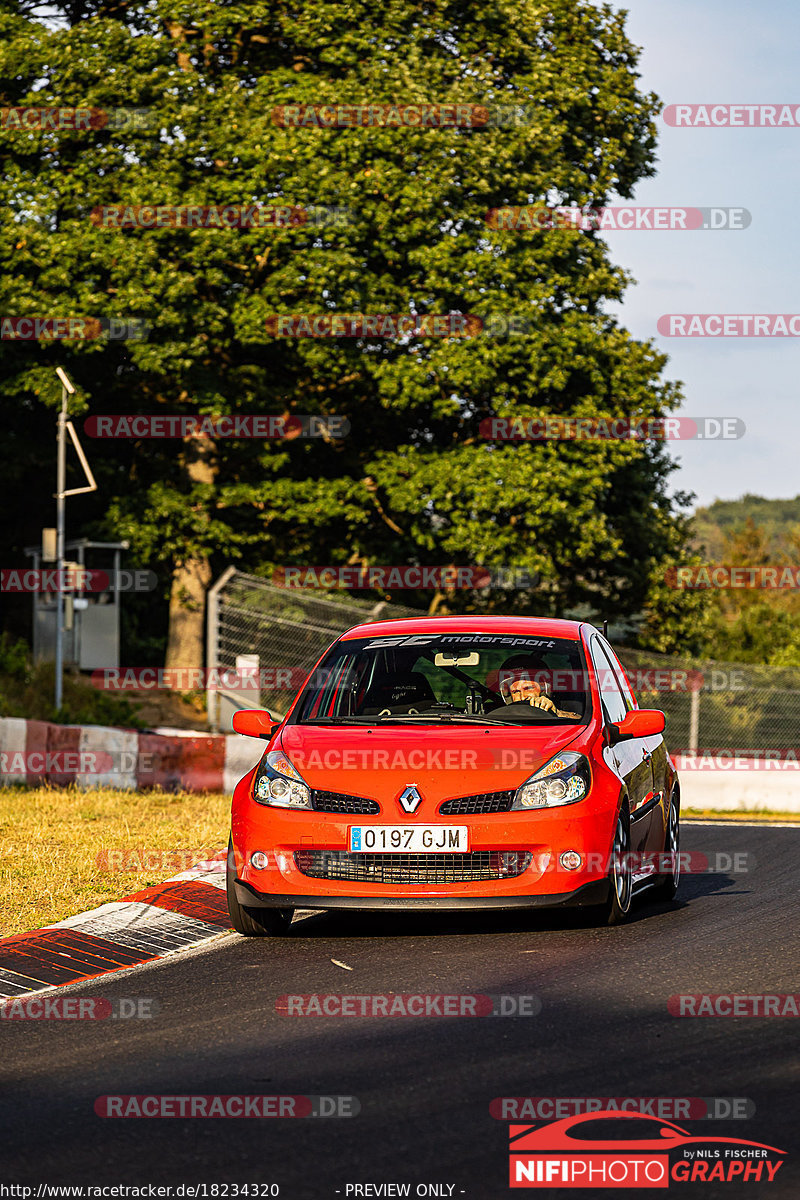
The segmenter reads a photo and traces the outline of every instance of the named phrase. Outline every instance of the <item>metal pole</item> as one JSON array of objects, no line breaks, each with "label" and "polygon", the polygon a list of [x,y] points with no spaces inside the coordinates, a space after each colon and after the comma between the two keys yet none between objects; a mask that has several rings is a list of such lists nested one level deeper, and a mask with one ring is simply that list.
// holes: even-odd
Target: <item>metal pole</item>
[{"label": "metal pole", "polygon": [[[65,499],[68,494],[66,490],[66,432],[69,425],[67,418],[67,402],[68,394],[74,394],[75,389],[61,367],[56,367],[56,373],[62,384],[62,405],[58,420],[57,451],[57,490],[56,494],[57,506],[56,544],[57,576],[55,671],[55,710],[61,709],[63,693],[63,642],[64,606],[63,583],[65,548]],[[92,490],[96,487],[92,479]]]},{"label": "metal pole", "polygon": [[219,596],[222,589],[236,572],[236,568],[229,566],[209,590],[207,596],[207,629],[206,652],[207,684],[207,723],[211,731],[216,734],[219,730],[219,694],[216,686],[210,686],[214,672],[218,672],[219,666]]},{"label": "metal pole", "polygon": [[689,754],[693,756],[697,756],[699,745],[699,726],[700,692],[698,688],[691,692],[690,710],[689,749]]},{"label": "metal pole", "polygon": [[66,479],[66,448],[67,390],[62,381],[62,405],[58,421],[57,456],[57,543],[56,547],[57,569],[56,643],[55,650],[55,707],[57,711],[61,708],[63,692],[63,613],[64,607],[63,580],[65,553],[65,501]]}]

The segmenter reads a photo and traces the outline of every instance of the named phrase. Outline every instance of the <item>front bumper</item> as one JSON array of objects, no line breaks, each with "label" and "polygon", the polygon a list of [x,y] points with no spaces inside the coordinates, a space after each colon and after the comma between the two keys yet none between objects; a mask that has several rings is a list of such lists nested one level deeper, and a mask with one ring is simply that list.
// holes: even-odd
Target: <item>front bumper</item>
[{"label": "front bumper", "polygon": [[258,892],[253,886],[236,879],[234,884],[237,898],[241,905],[251,908],[299,908],[320,910],[341,909],[372,911],[391,909],[419,910],[504,909],[587,906],[604,904],[608,896],[609,881],[605,879],[592,881],[570,892],[556,894],[483,896],[471,894],[427,896],[383,896],[374,894],[366,896],[274,894],[269,895]]},{"label": "front bumper", "polygon": [[[402,823],[468,825],[470,852],[531,853],[531,865],[519,874],[498,877],[429,882],[376,882],[338,877],[319,877],[298,868],[297,852],[347,852],[349,826],[392,823],[392,814],[385,810],[374,817],[288,810],[260,805],[251,800],[249,775],[237,787],[232,808],[232,858],[230,864],[240,904],[250,907],[300,908],[407,909],[512,908],[602,904],[608,896],[608,865],[618,804],[618,791],[595,786],[590,801],[545,811],[474,815],[443,819],[434,811],[420,811]],[[560,867],[560,857],[567,849],[579,852],[584,862],[576,871]],[[251,860],[255,851],[265,853],[267,864],[255,869]]]},{"label": "front bumper", "polygon": [[[413,902],[431,901],[430,907],[461,906],[515,907],[519,904],[537,905],[596,902],[577,899],[590,884],[606,886],[613,827],[610,814],[601,821],[583,815],[562,813],[557,816],[539,814],[533,819],[525,813],[470,820],[470,852],[521,853],[530,855],[530,865],[519,874],[447,881],[375,882],[362,879],[316,876],[298,868],[298,851],[346,852],[348,821],[336,818],[303,817],[299,814],[279,815],[266,827],[260,812],[254,822],[233,822],[233,863],[235,878],[252,896],[278,897],[274,906],[327,908],[335,905],[370,907],[416,906]],[[560,855],[567,850],[577,850],[583,857],[584,865],[573,872],[559,866]],[[251,863],[255,850],[265,853],[268,865],[257,869]]]}]

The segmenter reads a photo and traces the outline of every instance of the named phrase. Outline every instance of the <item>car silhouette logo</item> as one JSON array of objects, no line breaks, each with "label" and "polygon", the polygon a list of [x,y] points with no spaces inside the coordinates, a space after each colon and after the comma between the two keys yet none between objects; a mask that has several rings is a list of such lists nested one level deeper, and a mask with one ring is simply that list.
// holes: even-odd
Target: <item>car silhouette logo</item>
[{"label": "car silhouette logo", "polygon": [[[682,1147],[686,1145],[715,1143],[743,1145],[784,1155],[786,1151],[756,1141],[712,1135],[696,1136],[673,1122],[630,1111],[607,1109],[602,1111],[575,1115],[540,1126],[510,1125],[509,1136],[513,1152],[530,1151],[562,1152],[569,1151],[659,1150]],[[603,1136],[604,1128],[614,1121],[630,1125],[632,1137],[626,1138],[617,1132],[614,1137]],[[597,1131],[596,1136],[591,1136],[592,1125]]]},{"label": "car silhouette logo", "polygon": [[422,797],[416,786],[417,785],[408,785],[398,797],[398,801],[403,811],[410,814],[414,813],[422,802]]},{"label": "car silhouette logo", "polygon": [[[510,1187],[578,1187],[592,1178],[596,1186],[668,1188],[671,1182],[732,1181],[744,1172],[744,1157],[759,1160],[748,1164],[750,1173],[771,1182],[782,1165],[785,1150],[747,1139],[723,1137],[710,1132],[698,1137],[672,1122],[629,1111],[608,1109],[561,1119],[539,1127],[511,1124],[510,1129]],[[683,1149],[683,1158],[674,1154]],[[772,1154],[779,1156],[778,1161],[772,1161]]]}]

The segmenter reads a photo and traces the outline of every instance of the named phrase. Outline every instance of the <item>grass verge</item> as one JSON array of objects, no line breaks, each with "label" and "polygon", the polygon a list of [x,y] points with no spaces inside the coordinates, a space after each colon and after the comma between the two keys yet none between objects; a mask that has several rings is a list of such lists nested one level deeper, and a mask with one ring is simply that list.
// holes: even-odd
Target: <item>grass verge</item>
[{"label": "grass verge", "polygon": [[48,787],[29,789],[0,787],[0,938],[49,924],[161,881],[226,848],[229,825],[230,796],[216,793],[172,793],[156,790],[139,792],[102,788],[88,790]]},{"label": "grass verge", "polygon": [[[47,787],[31,789],[0,787],[0,938],[58,921],[159,882],[226,848],[229,824],[230,796],[216,793],[173,793],[156,790],[140,792],[101,788],[91,790]],[[800,825],[800,814],[767,811],[749,812],[720,812],[704,809],[684,809],[685,818],[741,822],[778,821]]]},{"label": "grass verge", "polygon": [[681,815],[689,820],[699,820],[704,819],[734,823],[763,823],[767,824],[775,822],[800,825],[800,813],[761,809],[752,811],[736,810],[717,810],[682,808]]}]

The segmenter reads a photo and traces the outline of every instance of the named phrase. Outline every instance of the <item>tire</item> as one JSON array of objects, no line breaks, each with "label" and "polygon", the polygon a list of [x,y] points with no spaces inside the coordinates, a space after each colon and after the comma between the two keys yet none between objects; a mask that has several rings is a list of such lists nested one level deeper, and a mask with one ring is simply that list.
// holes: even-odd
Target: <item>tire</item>
[{"label": "tire", "polygon": [[650,895],[659,900],[671,901],[676,895],[680,879],[680,861],[679,857],[680,843],[680,821],[679,798],[673,793],[670,804],[665,833],[664,853],[673,855],[671,872],[661,876],[660,882],[653,887]]},{"label": "tire", "polygon": [[257,937],[285,935],[288,931],[293,915],[293,909],[263,908],[245,907],[239,903],[235,889],[236,870],[231,839],[229,841],[226,870],[226,890],[228,910],[234,930],[245,936]]},{"label": "tire", "polygon": [[627,807],[622,805],[617,816],[611,857],[612,863],[609,875],[609,897],[601,911],[603,923],[610,925],[618,925],[625,921],[630,910],[632,895],[632,867],[630,833],[630,822]]}]

